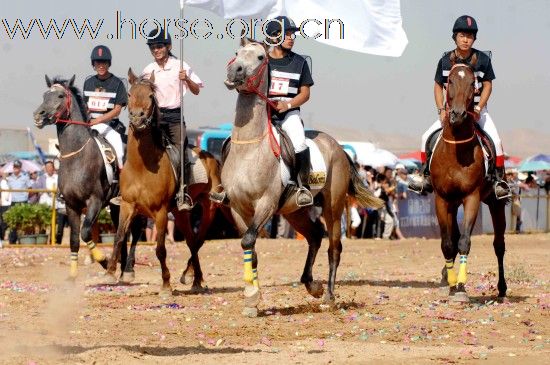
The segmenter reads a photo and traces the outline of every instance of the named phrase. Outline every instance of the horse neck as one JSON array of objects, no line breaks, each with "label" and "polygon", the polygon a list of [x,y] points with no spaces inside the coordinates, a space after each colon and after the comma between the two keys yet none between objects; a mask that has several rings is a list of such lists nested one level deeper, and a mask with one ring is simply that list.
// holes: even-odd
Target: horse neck
[{"label": "horse neck", "polygon": [[[91,137],[91,134],[88,126],[75,124],[67,124],[62,122],[56,124],[60,152],[62,155],[78,149]],[[77,104],[76,99],[71,92],[71,108],[70,112],[65,119],[81,122],[85,120]]]},{"label": "horse neck", "polygon": [[466,140],[471,137],[475,132],[475,127],[473,119],[469,115],[466,120],[462,122],[460,126],[451,127],[449,119],[443,124],[442,137],[447,140],[456,141]]},{"label": "horse neck", "polygon": [[165,151],[160,145],[161,141],[160,136],[153,133],[161,133],[160,130],[154,131],[153,128],[158,128],[158,114],[157,109],[155,106],[154,115],[150,127],[140,133],[136,134],[132,128],[129,128],[128,135],[127,152],[126,156],[128,164],[138,163],[143,165],[143,161],[157,161],[161,158]]},{"label": "horse neck", "polygon": [[[264,134],[268,124],[267,115],[266,102],[256,94],[252,93],[239,93],[237,101],[235,120],[234,126],[232,132],[232,139],[239,140],[249,140],[257,138]],[[262,77],[262,81],[259,90],[262,95],[267,96],[267,68]]]}]

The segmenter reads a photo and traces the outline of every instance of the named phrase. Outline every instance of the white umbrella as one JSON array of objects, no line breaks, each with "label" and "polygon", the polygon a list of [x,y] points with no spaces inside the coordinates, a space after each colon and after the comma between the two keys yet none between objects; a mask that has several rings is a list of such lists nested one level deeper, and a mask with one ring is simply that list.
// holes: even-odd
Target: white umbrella
[{"label": "white umbrella", "polygon": [[[32,172],[36,172],[42,170],[42,166],[36,162],[29,160],[20,159],[19,161],[22,163],[22,170],[30,173]],[[13,165],[14,161],[11,161],[7,163],[0,169],[4,173],[12,173],[13,171]]]},{"label": "white umbrella", "polygon": [[391,167],[395,166],[398,160],[397,156],[389,151],[382,149],[375,149],[375,150],[364,155],[360,159],[358,154],[358,162],[362,165],[367,165],[371,166],[375,168],[386,166]]}]

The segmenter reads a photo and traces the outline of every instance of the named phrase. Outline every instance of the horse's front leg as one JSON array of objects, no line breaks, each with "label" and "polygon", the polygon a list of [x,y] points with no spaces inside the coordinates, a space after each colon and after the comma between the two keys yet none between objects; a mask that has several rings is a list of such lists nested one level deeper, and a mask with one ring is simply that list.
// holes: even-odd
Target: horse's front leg
[{"label": "horse's front leg", "polygon": [[130,248],[126,264],[121,270],[123,270],[120,281],[124,283],[132,283],[135,279],[135,273],[134,269],[135,261],[135,255],[137,243],[142,233],[142,229],[145,227],[147,219],[143,216],[134,216],[131,223],[130,228],[132,235],[132,239]]},{"label": "horse's front leg", "polygon": [[172,289],[170,283],[170,273],[168,268],[166,264],[166,259],[167,253],[165,245],[165,238],[168,218],[167,217],[168,211],[164,208],[158,211],[154,217],[157,230],[157,238],[156,255],[159,261],[161,266],[162,276],[162,283],[161,288],[159,292],[159,296],[164,299],[169,299],[172,295]]},{"label": "horse's front leg", "polygon": [[105,269],[107,269],[107,260],[105,254],[97,247],[95,242],[93,242],[92,237],[92,226],[96,221],[102,207],[102,202],[95,197],[91,197],[87,206],[87,210],[85,216],[82,226],[81,233],[81,238],[86,244],[91,254],[93,259],[97,262]]},{"label": "horse's front leg", "polygon": [[[105,277],[108,282],[112,283],[116,283],[117,279],[115,275],[118,259],[121,255],[121,249],[127,238],[127,234],[130,224],[135,213],[134,207],[129,203],[123,200],[121,203],[118,226],[113,249],[108,265]],[[121,262],[121,270],[125,270],[123,265]]]},{"label": "horse's front leg", "polygon": [[69,279],[72,280],[76,279],[78,272],[78,255],[80,244],[80,214],[71,208],[67,206],[66,208],[70,229],[70,268]]},{"label": "horse's front leg", "polygon": [[242,313],[248,317],[256,317],[258,312],[257,307],[261,298],[258,277],[258,260],[255,248],[256,241],[259,230],[275,212],[276,208],[276,202],[265,199],[259,201],[255,209],[254,215],[250,222],[241,242],[241,246],[243,250],[244,271],[243,278],[245,285],[244,293],[245,299],[245,306]]},{"label": "horse's front leg", "polygon": [[449,286],[449,296],[453,296],[456,291],[457,275],[454,269],[454,263],[457,252],[456,246],[453,241],[454,231],[454,225],[457,209],[457,204],[451,204],[435,193],[435,200],[436,214],[440,228],[441,244],[441,249],[445,259],[446,280]]},{"label": "horse's front leg", "polygon": [[477,191],[465,198],[463,202],[464,210],[463,229],[459,240],[458,241],[459,265],[459,270],[457,280],[457,291],[454,297],[455,301],[468,302],[469,300],[465,290],[465,285],[467,281],[467,261],[471,245],[471,234],[473,230],[478,213],[480,204],[480,200],[479,191]]}]

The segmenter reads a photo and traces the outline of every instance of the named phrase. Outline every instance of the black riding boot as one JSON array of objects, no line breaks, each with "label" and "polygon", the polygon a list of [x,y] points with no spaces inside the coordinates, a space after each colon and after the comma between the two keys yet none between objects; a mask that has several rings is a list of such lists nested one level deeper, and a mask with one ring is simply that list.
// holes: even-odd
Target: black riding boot
[{"label": "black riding boot", "polygon": [[512,196],[510,187],[504,178],[505,176],[505,167],[496,167],[495,170],[494,185],[494,189],[497,199],[504,199],[509,198]]},{"label": "black riding boot", "polygon": [[184,164],[183,175],[180,179],[180,188],[176,196],[176,201],[178,210],[184,210],[189,211],[193,209],[194,205],[191,197],[188,193],[188,189],[190,173],[190,166],[187,159],[187,150],[183,154],[183,161],[180,162]]},{"label": "black riding boot", "polygon": [[296,153],[295,156],[296,162],[292,180],[296,182],[298,186],[298,189],[296,193],[296,201],[297,205],[301,207],[313,205],[313,196],[308,185],[311,168],[310,153],[309,148],[304,149],[306,150]]},{"label": "black riding boot", "polygon": [[431,183],[431,178],[429,173],[429,169],[426,161],[422,166],[418,175],[410,175],[408,183],[408,189],[418,194],[427,195],[427,193],[433,192],[433,187]]}]

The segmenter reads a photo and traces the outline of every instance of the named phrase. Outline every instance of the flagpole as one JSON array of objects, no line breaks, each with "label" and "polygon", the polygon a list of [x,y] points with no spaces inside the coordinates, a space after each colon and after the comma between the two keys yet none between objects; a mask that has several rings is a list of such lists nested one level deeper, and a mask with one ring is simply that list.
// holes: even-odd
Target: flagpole
[{"label": "flagpole", "polygon": [[[184,81],[180,80],[179,86],[180,90],[180,186],[183,186],[184,182],[185,165],[184,153],[185,155],[184,126],[184,110],[183,105],[184,107],[183,83]],[[180,70],[184,70],[183,59],[184,48],[183,41],[183,32],[180,31]],[[184,14],[184,0],[180,0],[180,20],[183,24]],[[181,198],[183,202],[185,199],[183,188],[181,192]]]}]

